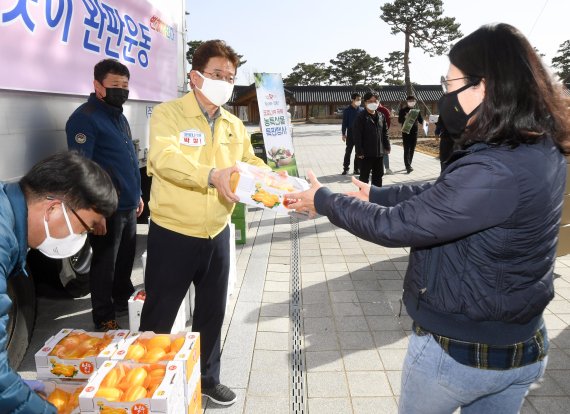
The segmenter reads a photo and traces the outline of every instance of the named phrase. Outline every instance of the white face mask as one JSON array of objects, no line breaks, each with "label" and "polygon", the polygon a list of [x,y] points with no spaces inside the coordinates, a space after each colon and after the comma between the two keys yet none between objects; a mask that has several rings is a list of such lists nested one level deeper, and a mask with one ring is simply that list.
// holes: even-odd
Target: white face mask
[{"label": "white face mask", "polygon": [[231,97],[233,91],[234,85],[227,82],[223,80],[215,80],[207,78],[200,73],[201,72],[196,71],[203,80],[202,88],[198,88],[196,84],[196,88],[201,91],[208,100],[213,104],[217,106],[221,106],[225,104]]},{"label": "white face mask", "polygon": [[361,100],[356,100],[358,101],[354,101],[354,103],[355,107],[359,107],[361,104]]},{"label": "white face mask", "polygon": [[416,105],[416,102],[414,101],[409,101],[407,102],[409,107],[412,108]]},{"label": "white face mask", "polygon": [[366,105],[367,109],[371,111],[375,111],[378,107],[379,105],[378,103],[371,102],[367,104]]},{"label": "white face mask", "polygon": [[48,224],[44,215],[44,226],[46,235],[46,239],[36,248],[46,256],[55,259],[63,259],[75,255],[84,245],[88,234],[76,234],[74,233],[63,202],[61,205],[66,223],[70,234],[62,239],[53,238],[50,234]]}]

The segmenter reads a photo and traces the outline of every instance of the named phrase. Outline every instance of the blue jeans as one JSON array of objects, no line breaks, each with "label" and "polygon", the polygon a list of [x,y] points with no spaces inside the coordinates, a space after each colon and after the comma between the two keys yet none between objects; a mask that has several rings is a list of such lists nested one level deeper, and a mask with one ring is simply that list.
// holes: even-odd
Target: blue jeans
[{"label": "blue jeans", "polygon": [[462,414],[486,414],[491,413],[514,414],[519,412],[530,385],[542,377],[547,366],[547,357],[542,361],[518,368],[507,370],[485,370],[471,367],[458,363],[446,353],[431,335],[419,336],[412,332],[403,368],[399,406],[399,414],[451,414],[460,406]]}]

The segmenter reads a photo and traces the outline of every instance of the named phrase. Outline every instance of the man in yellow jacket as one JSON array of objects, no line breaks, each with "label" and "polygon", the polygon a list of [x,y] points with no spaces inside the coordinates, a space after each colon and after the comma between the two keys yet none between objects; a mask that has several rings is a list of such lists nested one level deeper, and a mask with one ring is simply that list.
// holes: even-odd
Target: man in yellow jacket
[{"label": "man in yellow jacket", "polygon": [[225,311],[229,268],[229,219],[237,198],[230,188],[230,175],[237,170],[236,160],[263,167],[263,161],[255,156],[246,129],[241,121],[221,107],[231,97],[239,58],[233,49],[220,40],[205,41],[194,53],[190,75],[192,91],[181,98],[158,105],[154,108],[150,123],[150,145],[148,173],[153,177],[150,200],[151,220],[148,236],[148,252],[145,276],[146,298],[141,317],[140,329],[169,334],[179,308],[192,281],[196,291],[193,330],[201,333],[202,394],[219,404],[230,405],[236,401],[235,393],[220,383],[220,336]]}]

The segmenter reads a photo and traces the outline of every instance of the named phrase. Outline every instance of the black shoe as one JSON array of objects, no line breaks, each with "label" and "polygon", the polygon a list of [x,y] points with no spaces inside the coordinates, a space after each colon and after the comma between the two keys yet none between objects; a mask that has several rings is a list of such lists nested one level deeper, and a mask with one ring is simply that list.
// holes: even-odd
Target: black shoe
[{"label": "black shoe", "polygon": [[112,330],[116,330],[121,329],[116,320],[110,320],[108,321],[104,321],[97,324],[96,325],[96,331],[101,332],[106,332]]},{"label": "black shoe", "polygon": [[341,174],[342,175],[347,175],[348,171],[347,169],[343,169],[343,170]]},{"label": "black shoe", "polygon": [[360,175],[360,171],[357,169],[356,169],[353,171],[353,175]]},{"label": "black shoe", "polygon": [[201,392],[203,397],[208,397],[212,401],[217,404],[227,406],[231,405],[236,402],[237,398],[236,394],[232,390],[226,386],[222,384],[218,384],[213,387],[209,388],[202,388]]},{"label": "black shoe", "polygon": [[412,172],[414,170],[411,166],[407,168],[406,169],[408,174]]}]

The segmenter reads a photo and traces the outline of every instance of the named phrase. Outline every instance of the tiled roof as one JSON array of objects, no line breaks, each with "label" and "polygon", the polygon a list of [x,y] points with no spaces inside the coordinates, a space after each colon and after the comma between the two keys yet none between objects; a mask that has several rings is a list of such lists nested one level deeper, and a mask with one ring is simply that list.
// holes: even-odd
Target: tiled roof
[{"label": "tiled roof", "polygon": [[[324,104],[345,103],[350,101],[351,94],[355,92],[363,95],[372,88],[361,86],[285,86],[287,96],[294,99],[296,104]],[[377,89],[380,95],[381,102],[397,102],[404,101],[407,97],[405,86],[400,86],[384,85]],[[416,96],[421,100],[435,102],[441,97],[443,93],[440,85],[412,85]],[[231,99],[229,104],[239,101],[245,94],[253,92],[254,85],[244,86],[236,85]]]},{"label": "tiled roof", "polygon": [[[371,89],[363,86],[285,86],[285,92],[288,98],[292,98],[296,104],[326,104],[345,103],[350,101],[350,97],[352,93],[356,92],[362,95]],[[378,90],[381,102],[400,102],[405,100],[407,96],[405,86],[382,85]],[[440,85],[412,85],[415,95],[420,100],[426,102],[437,102],[443,93]],[[245,86],[243,85],[235,85],[232,97],[229,103],[231,105],[248,93],[254,93],[254,84]],[[566,84],[565,94],[570,97],[570,84]]]}]

